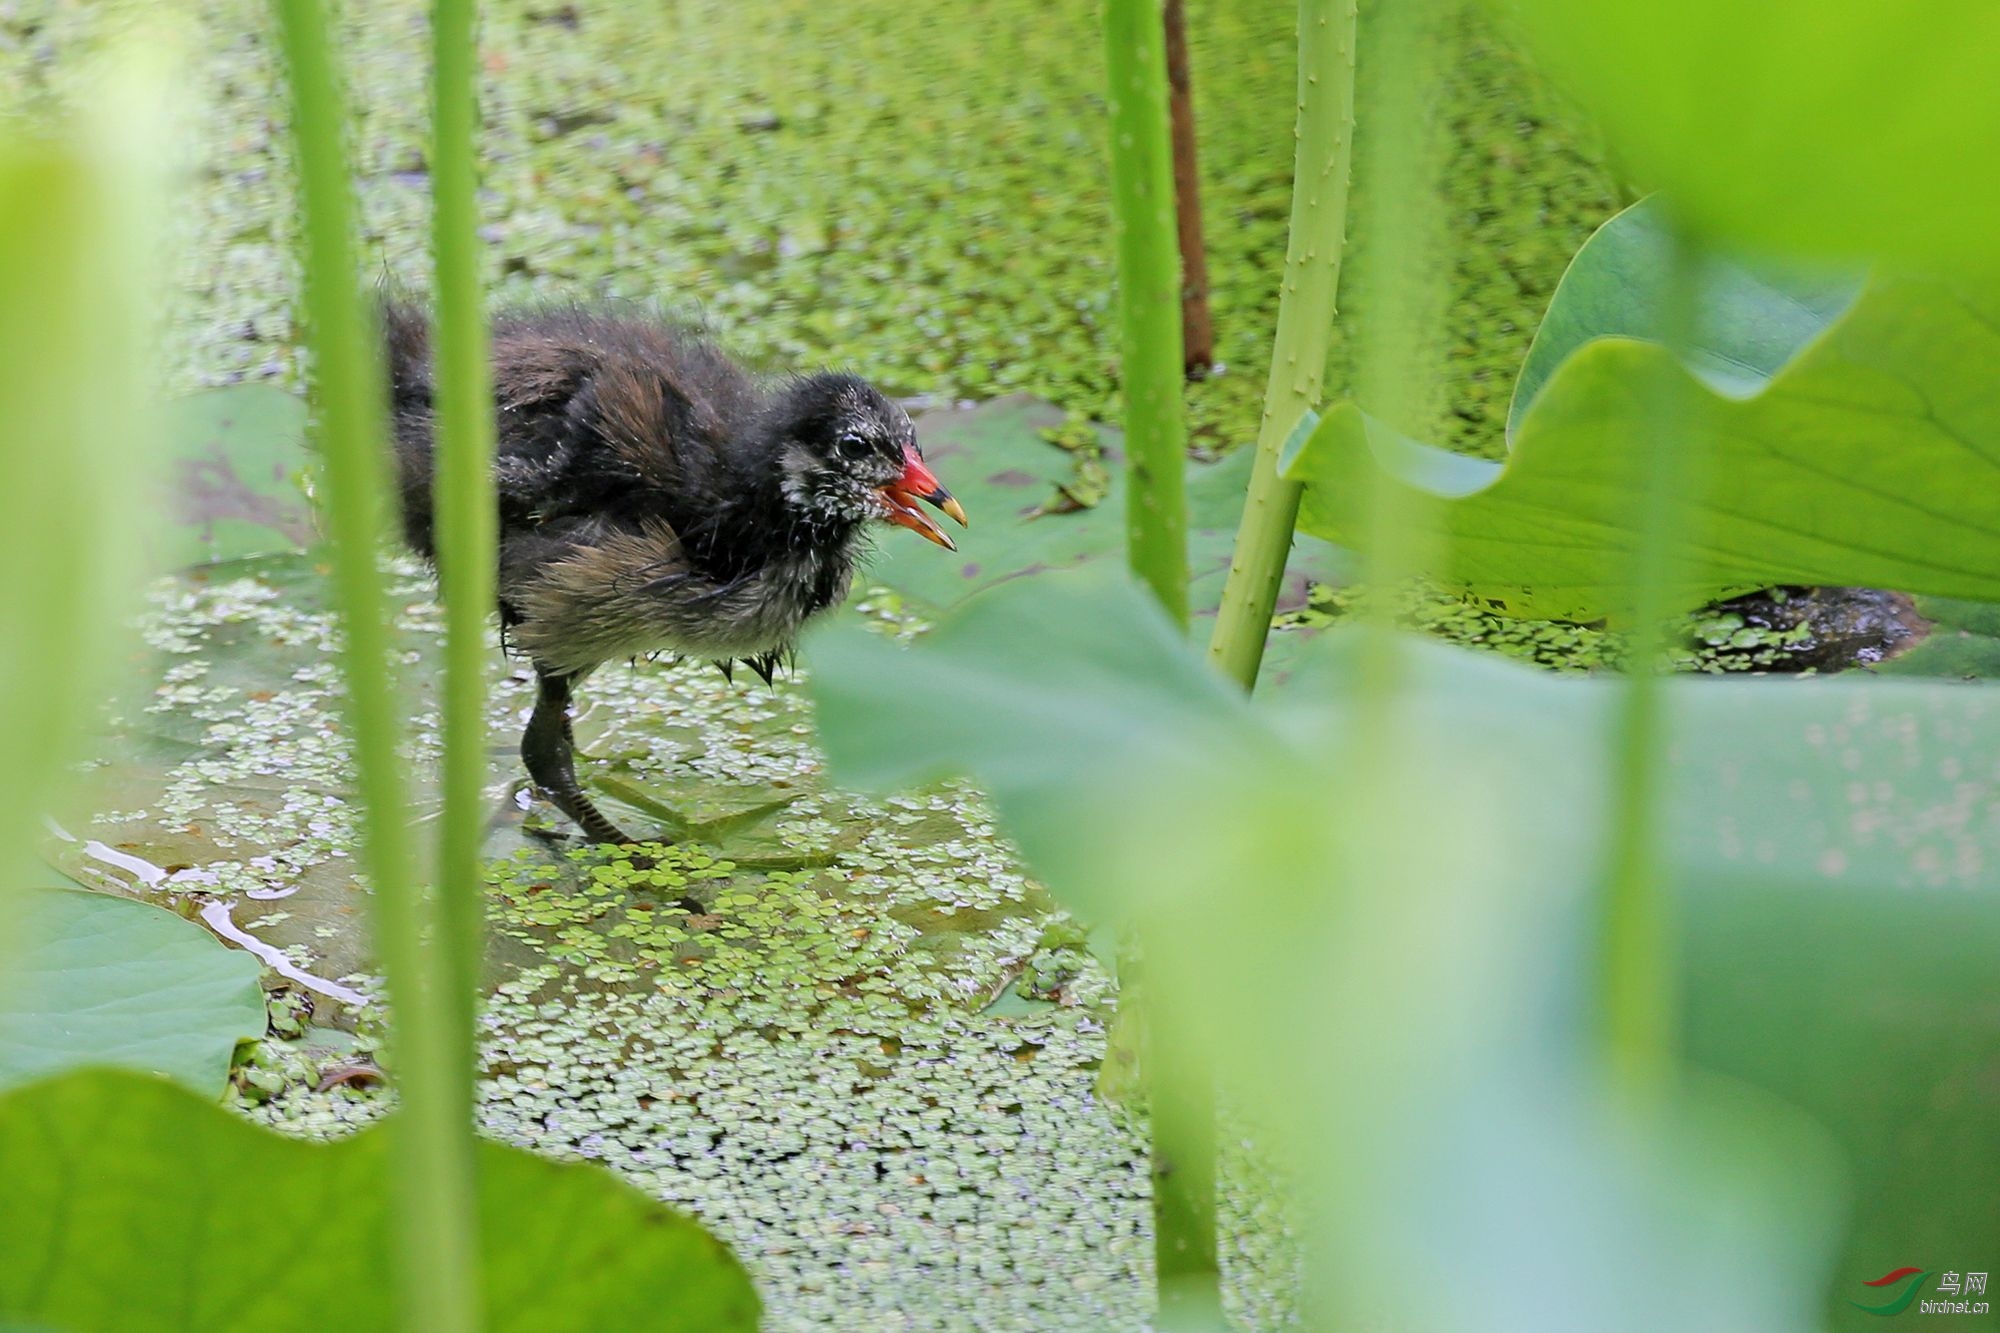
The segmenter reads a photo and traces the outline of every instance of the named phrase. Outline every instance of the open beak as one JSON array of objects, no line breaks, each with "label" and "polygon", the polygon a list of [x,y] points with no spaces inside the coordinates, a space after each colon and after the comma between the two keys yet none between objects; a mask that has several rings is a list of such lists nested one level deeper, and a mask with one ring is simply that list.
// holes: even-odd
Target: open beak
[{"label": "open beak", "polygon": [[917,506],[917,500],[934,506],[963,526],[969,525],[964,509],[928,468],[913,448],[905,448],[905,468],[899,479],[877,490],[887,506],[886,521],[910,529],[948,550],[956,550],[955,544],[942,528]]}]

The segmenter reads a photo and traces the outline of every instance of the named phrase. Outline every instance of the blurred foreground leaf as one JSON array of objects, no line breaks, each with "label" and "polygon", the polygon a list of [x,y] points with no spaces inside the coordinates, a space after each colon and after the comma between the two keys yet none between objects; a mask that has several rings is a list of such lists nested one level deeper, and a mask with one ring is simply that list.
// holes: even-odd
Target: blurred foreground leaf
[{"label": "blurred foreground leaf", "polygon": [[[1675,593],[1689,607],[1725,593],[1781,584],[1864,586],[2000,601],[2000,401],[1990,392],[1991,367],[2000,357],[2000,286],[1875,278],[1858,295],[1845,277],[1772,272],[1714,260],[1704,270],[1690,370],[1706,392],[1681,430],[1705,436],[1703,503],[1682,507],[1675,527],[1686,581]],[[1436,576],[1523,615],[1588,622],[1628,608],[1638,451],[1657,401],[1649,389],[1661,374],[1685,374],[1657,337],[1664,237],[1657,206],[1645,203],[1615,217],[1579,252],[1558,291],[1517,384],[1505,464],[1469,458],[1409,441],[1348,403],[1331,410],[1286,468],[1308,484],[1300,527],[1350,545],[1365,535],[1365,508],[1375,474],[1412,492],[1409,508],[1442,560]]]},{"label": "blurred foreground leaf", "polygon": [[[45,1323],[74,1333],[295,1328],[390,1329],[389,1139],[396,1121],[332,1144],[310,1144],[271,1134],[171,1084],[130,1074],[88,1071],[24,1088],[0,1098],[0,1254],[0,1319]],[[479,1144],[486,1323],[492,1330],[679,1330],[718,1333],[756,1328],[759,1303],[739,1263],[701,1228],[595,1167],[551,1163],[522,1151]],[[272,1247],[302,1245],[274,1268]]]},{"label": "blurred foreground leaf", "polygon": [[102,1064],[165,1075],[209,1096],[221,1095],[236,1042],[264,1034],[266,1015],[257,962],[247,954],[226,948],[205,930],[161,908],[105,894],[50,889],[25,895],[18,904],[21,939],[10,968],[0,976],[0,1089],[70,1068]]},{"label": "blurred foreground leaf", "polygon": [[1779,1329],[1818,1327],[1837,1197],[1830,1131],[1862,1201],[1833,1288],[1897,1246],[1983,1253],[1996,1238],[1987,1182],[2000,1159],[1985,1129],[2000,1110],[2000,1025],[1981,978],[2000,943],[2000,694],[1977,688],[1868,681],[1676,681],[1671,687],[1670,874],[1681,927],[1690,1062],[1730,1079],[1694,1078],[1664,1120],[1641,1123],[1599,1100],[1587,1016],[1613,688],[1416,641],[1398,641],[1404,685],[1368,719],[1388,748],[1358,751],[1354,634],[1324,636],[1291,686],[1254,707],[1222,689],[1133,589],[1072,579],[987,594],[911,652],[844,630],[809,645],[824,739],[838,776],[881,786],[967,771],[987,786],[1037,874],[1086,914],[1145,919],[1152,971],[1212,1049],[1240,1100],[1304,1161],[1323,1316],[1386,1308],[1419,1280],[1433,1310],[1416,1327]]},{"label": "blurred foreground leaf", "polygon": [[1941,256],[1991,263],[1992,237],[2000,226],[2000,179],[1966,166],[2000,159],[2000,83],[1992,76],[2000,39],[2000,9],[1985,0],[1915,0],[1897,5],[1858,0],[1621,0],[1508,0],[1539,52],[1591,110],[1646,185],[1671,193],[1698,223],[1719,233],[1773,248],[1898,255],[1928,263]]}]

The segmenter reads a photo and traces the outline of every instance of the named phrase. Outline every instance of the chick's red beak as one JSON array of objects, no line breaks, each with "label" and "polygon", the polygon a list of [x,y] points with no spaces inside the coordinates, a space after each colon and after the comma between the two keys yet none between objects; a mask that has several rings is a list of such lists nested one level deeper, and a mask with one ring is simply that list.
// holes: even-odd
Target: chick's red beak
[{"label": "chick's red beak", "polygon": [[906,447],[904,453],[904,471],[898,479],[877,490],[888,510],[885,516],[888,522],[911,529],[933,542],[950,550],[956,550],[955,544],[942,528],[916,506],[919,500],[933,505],[963,526],[969,524],[964,509],[928,468],[913,448]]}]

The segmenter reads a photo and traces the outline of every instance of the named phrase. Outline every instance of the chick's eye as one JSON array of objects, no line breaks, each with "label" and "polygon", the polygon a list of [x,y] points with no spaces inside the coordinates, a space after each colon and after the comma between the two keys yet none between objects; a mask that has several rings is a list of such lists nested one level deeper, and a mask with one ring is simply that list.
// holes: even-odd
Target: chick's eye
[{"label": "chick's eye", "polygon": [[866,437],[856,431],[844,431],[836,437],[836,448],[843,455],[850,458],[858,458],[866,455],[870,451]]}]

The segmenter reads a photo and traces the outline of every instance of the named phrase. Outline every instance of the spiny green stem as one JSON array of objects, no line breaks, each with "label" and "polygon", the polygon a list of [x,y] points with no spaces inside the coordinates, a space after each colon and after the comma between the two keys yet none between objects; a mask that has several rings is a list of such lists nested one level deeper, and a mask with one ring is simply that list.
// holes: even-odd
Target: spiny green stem
[{"label": "spiny green stem", "polygon": [[416,880],[400,764],[388,602],[377,564],[387,511],[386,398],[372,327],[363,304],[353,230],[354,212],[346,157],[344,101],[332,66],[325,17],[318,0],[277,0],[276,8],[293,100],[293,130],[304,216],[305,303],[316,374],[319,430],[335,595],[345,630],[343,665],[361,808],[363,862],[371,880],[377,942],[390,990],[396,1070],[402,1105],[396,1136],[399,1306],[404,1327],[426,1333],[472,1333],[478,1325],[472,1130],[462,1106],[451,1020],[450,977],[441,954],[423,943],[428,914]]},{"label": "spiny green stem", "polygon": [[479,260],[476,157],[475,10],[473,0],[438,0],[434,10],[433,239],[436,314],[435,363],[437,452],[434,497],[437,561],[445,612],[442,819],[435,891],[441,935],[451,968],[452,1036],[456,1050],[449,1067],[458,1076],[461,1113],[469,1123],[473,1115],[477,1008],[482,954],[482,839],[485,826],[487,618],[494,601],[497,515],[493,466],[495,426]]},{"label": "spiny green stem", "polygon": [[1271,369],[1244,513],[1209,650],[1214,665],[1249,689],[1255,684],[1292,539],[1301,487],[1277,475],[1280,450],[1301,417],[1320,403],[1345,239],[1354,118],[1354,70],[1357,18],[1356,0],[1300,0],[1296,148],[1290,232]]},{"label": "spiny green stem", "polygon": [[1128,460],[1127,549],[1131,568],[1177,622],[1185,627],[1188,617],[1183,391],[1184,373],[1180,308],[1181,288],[1168,115],[1165,40],[1160,0],[1107,0],[1104,19],[1111,120],[1111,173],[1118,260],[1122,382],[1125,405],[1125,446]]}]

